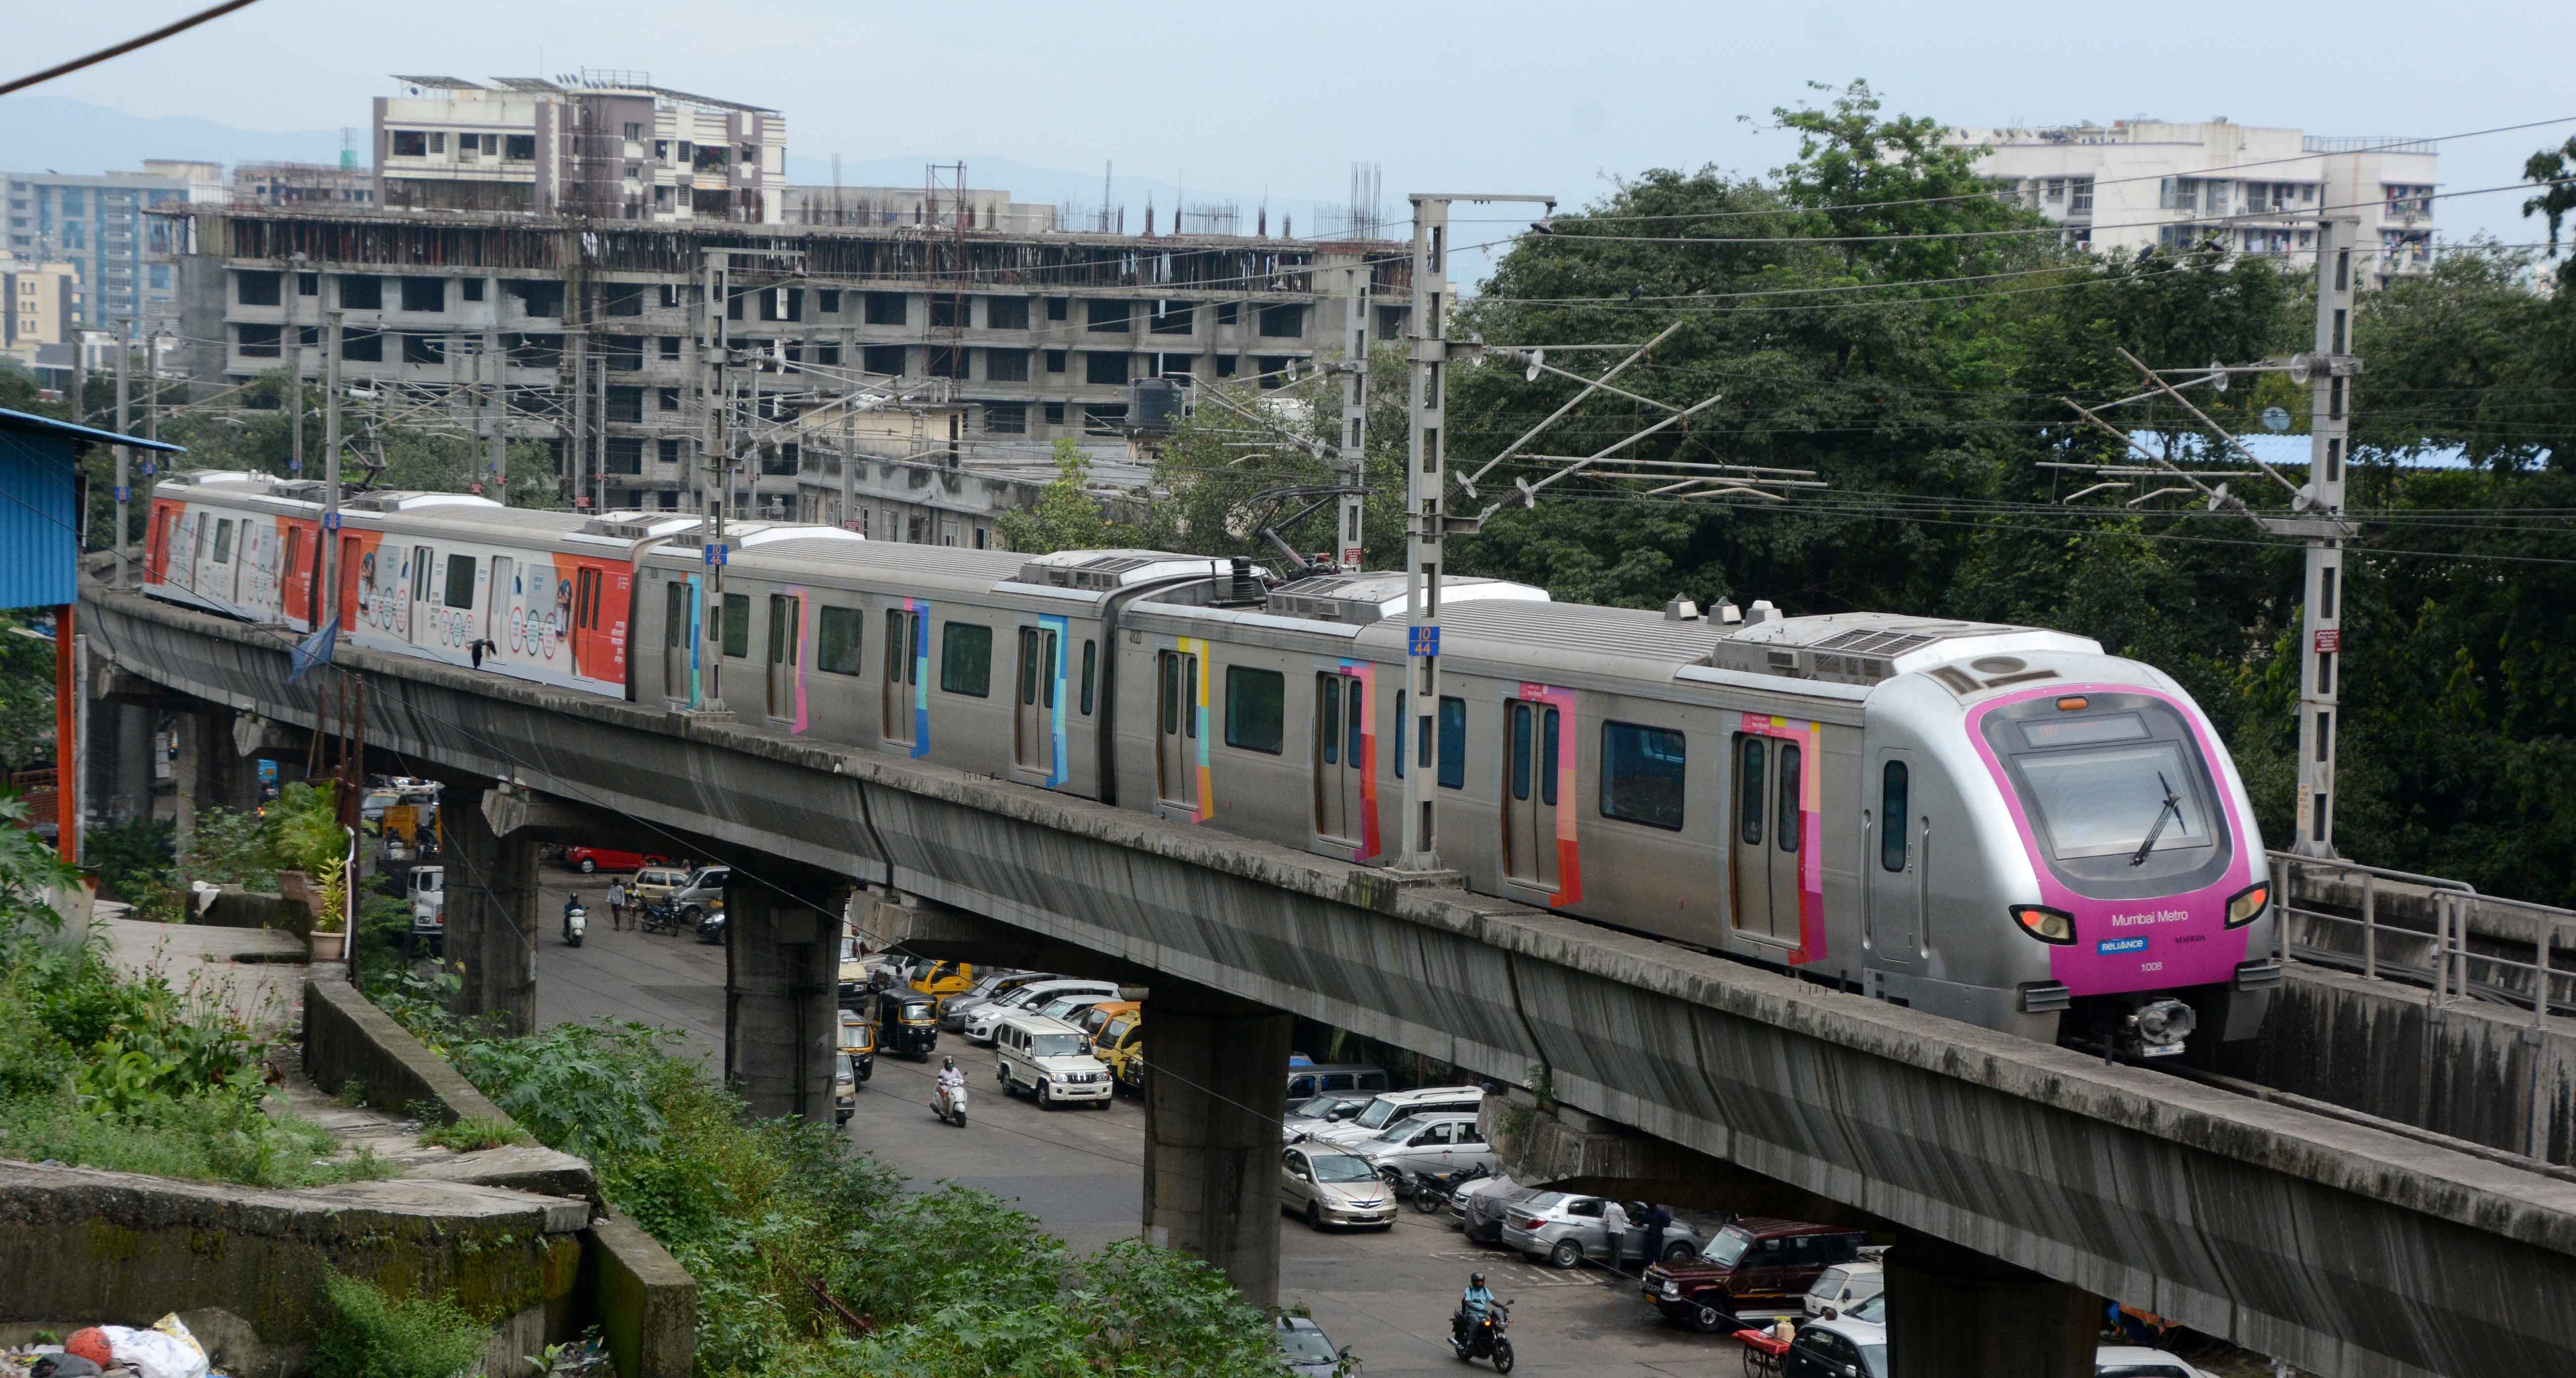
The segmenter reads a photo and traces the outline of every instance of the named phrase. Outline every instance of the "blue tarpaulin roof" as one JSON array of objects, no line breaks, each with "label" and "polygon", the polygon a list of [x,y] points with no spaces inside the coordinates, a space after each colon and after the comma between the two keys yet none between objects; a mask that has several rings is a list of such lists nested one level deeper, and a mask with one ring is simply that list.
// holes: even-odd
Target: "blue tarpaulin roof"
[{"label": "blue tarpaulin roof", "polygon": [[45,417],[0,408],[0,609],[68,604],[76,599],[81,514],[77,478],[77,444],[85,440],[181,453],[184,447],[120,435]]}]

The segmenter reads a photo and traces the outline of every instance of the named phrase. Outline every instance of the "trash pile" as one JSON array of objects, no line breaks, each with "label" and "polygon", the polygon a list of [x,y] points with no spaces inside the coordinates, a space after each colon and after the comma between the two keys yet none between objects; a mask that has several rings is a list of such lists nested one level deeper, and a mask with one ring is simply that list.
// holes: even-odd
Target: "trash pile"
[{"label": "trash pile", "polygon": [[0,1352],[0,1378],[225,1378],[212,1368],[204,1348],[174,1312],[144,1331],[120,1326],[92,1326],[72,1332],[61,1345],[42,1344]]}]

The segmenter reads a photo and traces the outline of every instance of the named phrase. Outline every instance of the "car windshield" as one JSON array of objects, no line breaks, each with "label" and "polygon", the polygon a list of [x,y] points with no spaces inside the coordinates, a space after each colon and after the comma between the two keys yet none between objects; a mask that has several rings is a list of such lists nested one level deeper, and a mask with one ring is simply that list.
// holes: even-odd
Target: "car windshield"
[{"label": "car windshield", "polygon": [[1357,1116],[1354,1122],[1360,1127],[1372,1130],[1382,1128],[1399,1109],[1396,1101],[1382,1097],[1373,1102]]},{"label": "car windshield", "polygon": [[1547,1212],[1569,1198],[1566,1193],[1556,1192],[1542,1192],[1529,1198],[1522,1203],[1524,1210],[1533,1215]]},{"label": "car windshield", "polygon": [[901,1006],[900,1018],[909,1021],[927,1020],[933,1017],[932,1006],[928,1001],[906,1001]]},{"label": "car windshield", "polygon": [[1356,1182],[1374,1180],[1375,1172],[1366,1161],[1354,1155],[1344,1154],[1318,1154],[1311,1159],[1317,1181],[1324,1182]]},{"label": "car windshield", "polygon": [[1102,1038],[1107,1042],[1114,1045],[1124,1039],[1129,1029],[1133,1027],[1133,1020],[1122,1016],[1108,1024],[1103,1031]]},{"label": "car windshield", "polygon": [[1730,1228],[1713,1237],[1704,1248],[1701,1256],[1705,1261],[1730,1268],[1742,1258],[1751,1241],[1749,1236]]},{"label": "car windshield", "polygon": [[688,884],[692,888],[704,885],[722,886],[729,875],[729,868],[711,867],[703,867],[690,876]]},{"label": "car windshield", "polygon": [[1275,1333],[1279,1347],[1290,1363],[1333,1363],[1339,1360],[1339,1353],[1320,1330],[1283,1328]]},{"label": "car windshield", "polygon": [[1885,1298],[1883,1292],[1845,1310],[1843,1314],[1852,1319],[1883,1324],[1885,1320]]},{"label": "car windshield", "polygon": [[846,934],[842,937],[838,961],[849,962],[859,960],[858,942],[855,936]]},{"label": "car windshield", "polygon": [[1333,1110],[1344,1103],[1342,1098],[1330,1095],[1316,1095],[1287,1107],[1286,1116],[1316,1119],[1328,1119]]},{"label": "car windshield", "polygon": [[1872,1378],[1886,1378],[1889,1372],[1886,1355],[1886,1346],[1884,1342],[1858,1344],[1867,1374]]},{"label": "car windshield", "polygon": [[1849,1276],[1848,1270],[1840,1267],[1828,1269],[1820,1275],[1810,1290],[1815,1295],[1830,1299],[1839,1295]]},{"label": "car windshield", "polygon": [[1033,1057],[1053,1057],[1074,1056],[1086,1051],[1084,1040],[1076,1033],[1042,1033],[1031,1036],[1030,1049]]}]

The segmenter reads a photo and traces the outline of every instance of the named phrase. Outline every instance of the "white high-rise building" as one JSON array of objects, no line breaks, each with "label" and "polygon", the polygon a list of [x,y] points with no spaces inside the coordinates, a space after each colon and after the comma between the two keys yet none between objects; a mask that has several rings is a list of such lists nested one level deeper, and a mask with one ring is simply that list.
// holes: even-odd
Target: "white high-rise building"
[{"label": "white high-rise building", "polygon": [[2127,255],[2149,246],[2193,247],[2213,240],[2234,252],[2282,255],[2286,267],[2305,268],[2315,247],[2315,224],[2326,213],[2359,218],[2358,244],[2380,248],[2366,281],[2383,284],[2392,274],[2429,270],[2437,155],[2432,142],[2395,138],[2306,136],[2299,129],[2244,126],[2221,119],[2189,124],[2137,119],[2068,125],[1952,129],[1947,143],[1985,149],[1979,170],[2030,208],[2065,226],[2070,243]]}]

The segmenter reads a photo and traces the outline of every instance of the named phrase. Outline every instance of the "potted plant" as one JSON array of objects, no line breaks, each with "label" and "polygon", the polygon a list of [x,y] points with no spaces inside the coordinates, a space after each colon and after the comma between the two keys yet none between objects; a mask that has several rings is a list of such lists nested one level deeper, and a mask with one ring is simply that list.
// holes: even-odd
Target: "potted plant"
[{"label": "potted plant", "polygon": [[314,917],[313,927],[308,939],[311,949],[311,960],[317,964],[340,961],[345,958],[347,904],[348,900],[347,869],[344,862],[334,861],[322,868],[320,892],[313,903]]}]

